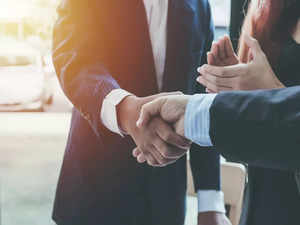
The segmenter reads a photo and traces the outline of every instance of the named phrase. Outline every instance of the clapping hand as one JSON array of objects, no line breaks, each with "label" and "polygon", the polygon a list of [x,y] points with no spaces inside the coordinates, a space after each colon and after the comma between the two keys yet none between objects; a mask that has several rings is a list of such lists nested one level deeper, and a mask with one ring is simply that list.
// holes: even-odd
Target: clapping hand
[{"label": "clapping hand", "polygon": [[225,36],[222,38],[217,42],[213,42],[211,49],[211,51],[207,53],[207,60],[209,65],[222,66],[226,66],[235,65],[239,63],[239,60],[237,55],[235,54],[232,43],[229,37],[230,36]]},{"label": "clapping hand", "polygon": [[[233,50],[230,40],[226,38],[218,43],[213,45],[212,50],[208,55],[208,59],[209,65],[204,65],[197,69],[201,76],[198,77],[197,81],[206,87],[208,91],[217,93],[221,91],[242,90],[271,89],[285,87],[280,82],[274,73],[270,65],[266,56],[259,45],[258,41],[249,36],[245,35],[245,42],[250,49],[249,56],[249,63],[242,63],[238,62],[238,59]],[[221,53],[220,49],[222,49],[227,53]],[[226,47],[220,47],[224,45]]]}]

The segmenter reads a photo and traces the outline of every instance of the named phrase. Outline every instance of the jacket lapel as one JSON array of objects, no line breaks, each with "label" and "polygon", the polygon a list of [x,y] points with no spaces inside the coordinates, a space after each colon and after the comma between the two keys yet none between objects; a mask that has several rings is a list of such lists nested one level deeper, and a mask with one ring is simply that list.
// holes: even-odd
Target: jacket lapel
[{"label": "jacket lapel", "polygon": [[143,47],[143,51],[144,53],[143,58],[144,60],[142,64],[143,65],[144,73],[141,74],[140,81],[147,86],[143,89],[146,90],[145,95],[147,95],[154,94],[158,92],[158,88],[156,74],[154,59],[152,48],[152,44],[151,44],[149,28],[147,18],[145,6],[143,1],[142,0],[138,0],[139,4],[139,10],[137,10],[138,16],[140,20],[140,25],[137,32],[140,33],[141,42]]},{"label": "jacket lapel", "polygon": [[121,29],[125,30],[126,35],[122,37],[119,37],[123,44],[123,48],[126,49],[126,53],[127,57],[130,57],[130,60],[124,58],[124,62],[130,61],[128,74],[132,74],[127,78],[125,86],[129,89],[128,90],[140,96],[145,96],[154,94],[158,92],[157,82],[155,72],[154,60],[153,55],[152,48],[148,26],[145,8],[143,0],[132,0],[128,1],[116,1],[116,4],[118,4],[118,11],[120,11],[120,14],[124,14],[122,21],[118,21],[121,25]]}]

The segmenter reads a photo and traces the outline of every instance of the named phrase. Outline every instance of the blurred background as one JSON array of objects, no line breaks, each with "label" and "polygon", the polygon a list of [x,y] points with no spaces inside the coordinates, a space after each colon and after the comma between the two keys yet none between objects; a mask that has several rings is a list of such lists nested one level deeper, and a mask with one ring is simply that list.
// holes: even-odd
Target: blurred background
[{"label": "blurred background", "polygon": [[[61,0],[0,0],[0,113],[0,154],[6,157],[0,157],[1,185],[0,194],[1,214],[0,219],[3,225],[53,225],[51,218],[53,199],[59,172],[64,152],[70,121],[71,104],[64,95],[59,87],[51,57],[52,39],[52,30],[57,17],[56,8]],[[230,0],[210,0],[216,25],[216,38],[227,33],[230,17]],[[188,213],[187,224],[192,225],[196,223],[197,202],[194,197],[188,197]]]}]

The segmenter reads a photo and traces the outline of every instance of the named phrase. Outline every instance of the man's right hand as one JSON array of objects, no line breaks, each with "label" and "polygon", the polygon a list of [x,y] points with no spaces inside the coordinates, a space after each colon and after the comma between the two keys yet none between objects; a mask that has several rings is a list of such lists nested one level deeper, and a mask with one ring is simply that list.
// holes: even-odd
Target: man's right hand
[{"label": "man's right hand", "polygon": [[172,158],[175,158],[174,155],[182,154],[182,155],[186,153],[190,146],[190,142],[176,133],[170,125],[164,121],[159,117],[152,118],[150,122],[145,126],[141,127],[137,127],[136,123],[138,119],[143,105],[156,99],[159,97],[170,95],[179,94],[178,92],[174,93],[169,93],[156,95],[148,97],[141,98],[134,96],[129,96],[124,99],[117,107],[118,119],[119,125],[122,130],[131,136],[134,140],[138,148],[143,150],[143,155],[147,161],[148,164],[154,166],[165,166],[173,162]]},{"label": "man's right hand", "polygon": [[[141,129],[148,127],[153,119],[158,117],[165,121],[169,124],[172,125],[177,134],[184,138],[184,117],[187,104],[190,96],[184,95],[172,95],[170,96],[164,96],[157,99],[153,101],[143,105],[140,117],[136,125]],[[184,155],[187,151],[183,152],[175,151],[171,148],[166,149],[162,155],[171,156],[164,159],[165,164],[161,164],[158,166],[164,166],[164,165],[173,163]],[[133,155],[137,158],[138,162],[143,163],[147,157],[144,153],[143,147],[136,146],[138,147],[133,151]],[[161,151],[160,147],[158,150]]]}]

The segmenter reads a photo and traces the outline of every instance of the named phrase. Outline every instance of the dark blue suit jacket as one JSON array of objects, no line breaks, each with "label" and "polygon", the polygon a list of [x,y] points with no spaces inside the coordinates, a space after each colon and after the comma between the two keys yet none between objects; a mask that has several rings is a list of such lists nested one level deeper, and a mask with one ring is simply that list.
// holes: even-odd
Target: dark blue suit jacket
[{"label": "dark blue suit jacket", "polygon": [[[124,1],[120,0],[97,0],[79,1],[64,0],[59,9],[59,19],[56,24],[54,38],[54,62],[61,85],[65,93],[74,105],[72,123],[56,194],[53,218],[59,225],[108,224],[140,225],[147,224],[182,225],[184,220],[186,184],[186,158],[174,164],[165,168],[151,168],[146,165],[138,165],[131,156],[131,151],[136,146],[130,137],[122,138],[106,129],[99,118],[103,99],[112,90],[120,87],[139,96],[148,96],[158,92],[151,45],[143,1],[139,0]],[[197,75],[196,68],[206,60],[206,53],[210,48],[213,37],[213,25],[208,0],[171,0],[169,6],[167,52],[163,91],[174,91],[180,90],[190,94],[204,90],[195,81]],[[219,155],[214,152],[197,151],[199,156],[191,156],[196,189],[220,190],[219,167]]]}]

